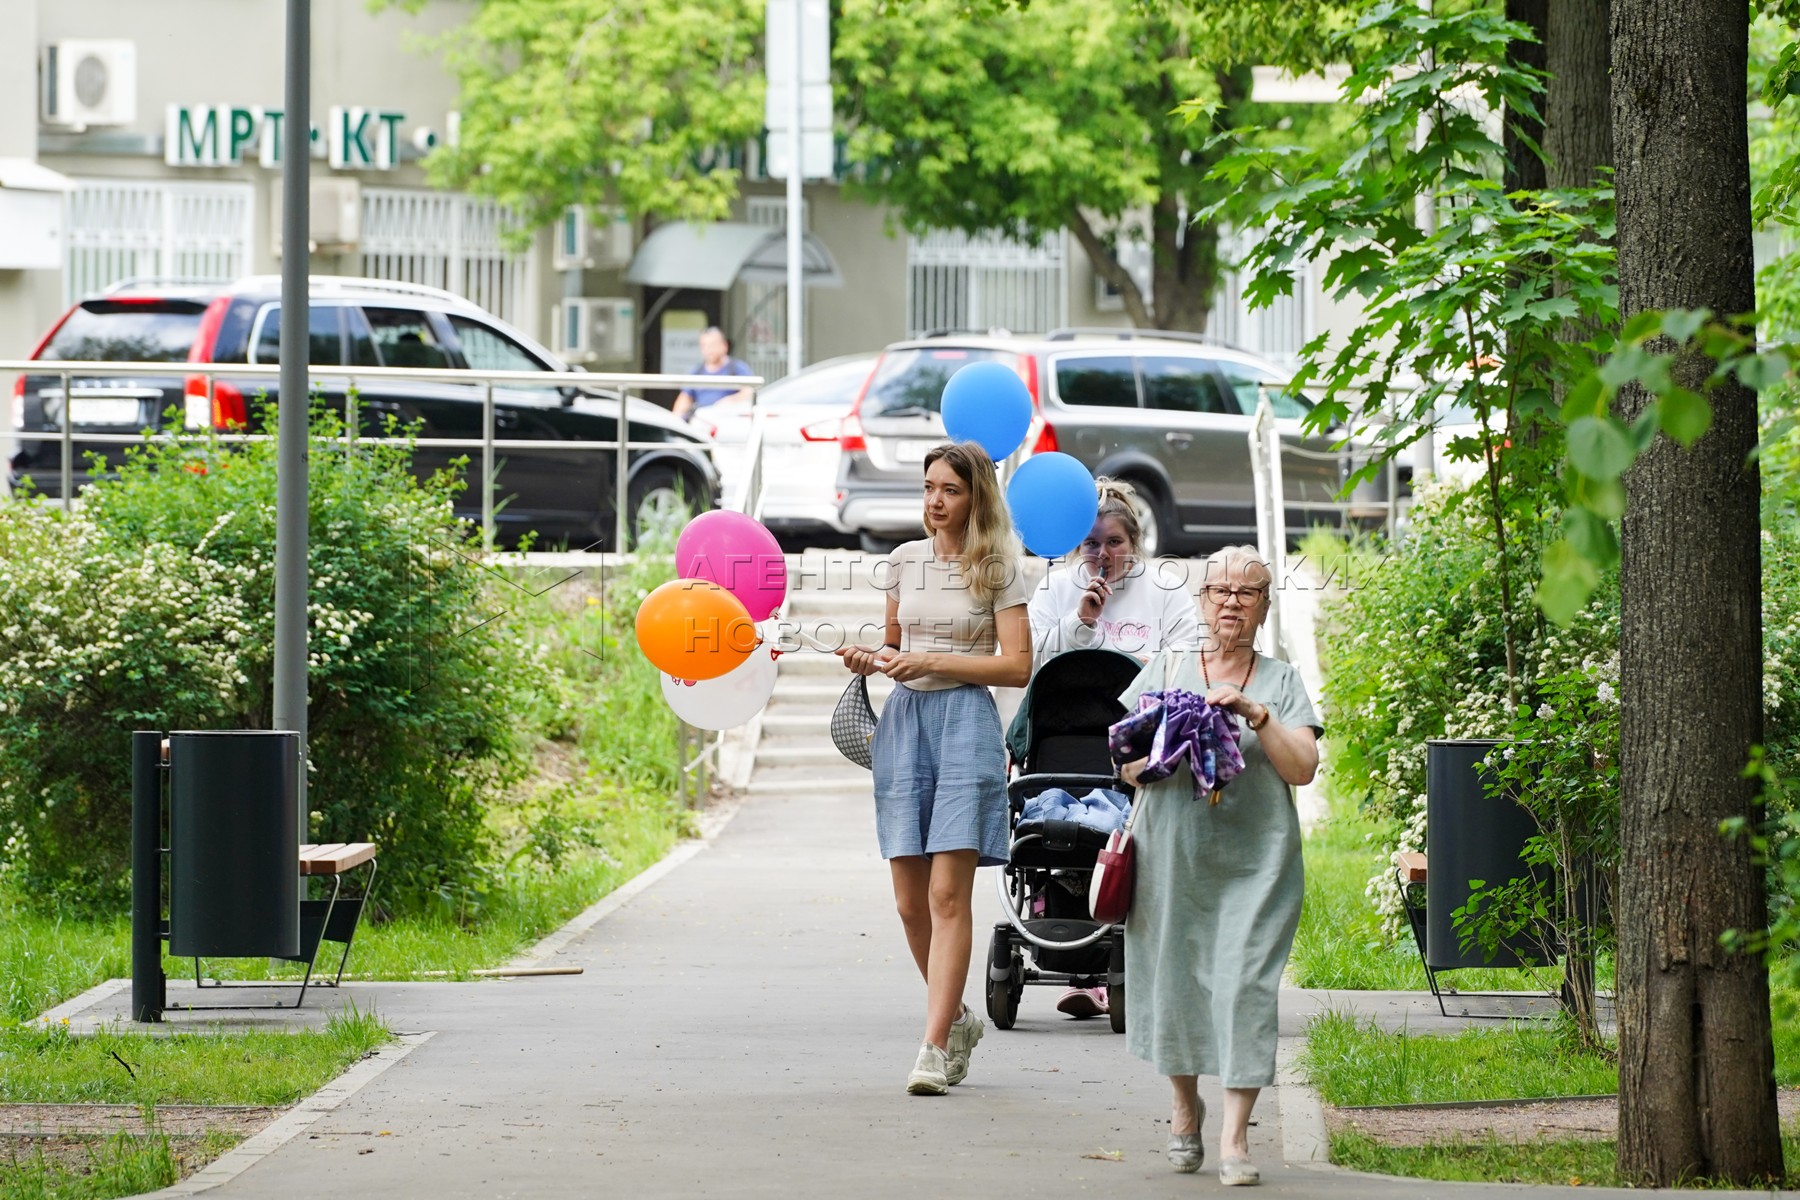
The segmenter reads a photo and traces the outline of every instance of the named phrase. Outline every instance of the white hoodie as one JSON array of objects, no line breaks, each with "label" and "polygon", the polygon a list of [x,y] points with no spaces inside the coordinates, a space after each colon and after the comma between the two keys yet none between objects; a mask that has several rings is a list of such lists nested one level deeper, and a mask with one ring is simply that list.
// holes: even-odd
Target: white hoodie
[{"label": "white hoodie", "polygon": [[1035,591],[1028,608],[1033,637],[1034,668],[1058,653],[1072,649],[1102,647],[1122,651],[1144,660],[1163,648],[1189,649],[1198,644],[1199,634],[1195,602],[1183,578],[1136,565],[1125,577],[1113,583],[1111,592],[1093,626],[1083,624],[1076,612],[1088,575],[1077,561],[1051,572]]}]

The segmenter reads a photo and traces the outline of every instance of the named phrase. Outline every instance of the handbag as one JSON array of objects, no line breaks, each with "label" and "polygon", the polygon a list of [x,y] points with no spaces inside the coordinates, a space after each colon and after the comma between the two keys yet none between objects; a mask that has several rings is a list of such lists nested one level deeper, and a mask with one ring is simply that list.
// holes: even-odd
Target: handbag
[{"label": "handbag", "polygon": [[1131,904],[1135,881],[1135,844],[1133,838],[1134,825],[1145,801],[1144,795],[1140,792],[1124,826],[1110,834],[1104,847],[1099,851],[1090,881],[1089,904],[1092,919],[1103,924],[1118,924],[1125,920]]},{"label": "handbag", "polygon": [[868,696],[866,676],[856,674],[838,700],[830,721],[830,735],[837,750],[852,762],[866,769],[872,769],[872,739],[878,724],[878,716],[873,709]]}]

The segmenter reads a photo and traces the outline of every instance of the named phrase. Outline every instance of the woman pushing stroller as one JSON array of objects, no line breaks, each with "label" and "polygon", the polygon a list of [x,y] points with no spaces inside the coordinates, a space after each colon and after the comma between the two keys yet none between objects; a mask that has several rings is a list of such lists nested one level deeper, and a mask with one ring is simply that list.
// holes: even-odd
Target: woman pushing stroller
[{"label": "woman pushing stroller", "polygon": [[[1141,529],[1134,502],[1136,493],[1130,484],[1103,476],[1097,479],[1097,512],[1094,524],[1069,566],[1051,573],[1032,598],[1029,610],[1037,668],[1060,652],[1077,649],[1102,648],[1120,650],[1144,662],[1161,650],[1188,650],[1197,643],[1198,631],[1194,601],[1183,578],[1166,587],[1140,559]],[[1106,987],[1070,988],[1057,1000],[1056,1010],[1077,1018],[1107,1015],[1110,1007]]]},{"label": "woman pushing stroller", "polygon": [[866,675],[879,671],[898,683],[884,707],[871,747],[879,845],[889,864],[898,909],[909,947],[928,988],[924,1036],[906,1087],[913,1095],[941,1095],[967,1075],[970,1054],[986,1029],[962,1001],[971,953],[973,884],[977,867],[1006,862],[1010,829],[1004,744],[991,686],[1024,686],[1031,673],[1031,641],[1017,543],[992,462],[978,444],[959,443],[935,447],[925,458],[923,521],[928,537],[899,546],[889,561],[884,646],[840,649],[848,669]]}]

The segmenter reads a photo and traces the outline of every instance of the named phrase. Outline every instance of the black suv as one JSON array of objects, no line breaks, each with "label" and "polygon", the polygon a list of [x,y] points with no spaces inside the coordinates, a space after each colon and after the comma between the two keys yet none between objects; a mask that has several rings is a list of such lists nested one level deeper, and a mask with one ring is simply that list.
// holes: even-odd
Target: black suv
[{"label": "black suv", "polygon": [[[591,384],[544,348],[461,297],[439,289],[377,280],[314,276],[309,303],[309,362],[313,367],[358,366],[544,372],[544,385],[495,384],[496,537],[507,546],[534,530],[537,547],[613,548],[616,450],[507,449],[507,441],[614,441],[621,397]],[[256,276],[231,285],[122,285],[73,306],[46,335],[31,358],[57,360],[275,364],[281,308],[279,278]],[[276,397],[275,380],[217,374],[209,397],[205,375],[73,378],[66,404],[60,375],[23,375],[14,383],[14,427],[27,431],[59,432],[71,408],[76,433],[119,434],[118,443],[77,443],[75,490],[90,479],[86,454],[95,451],[116,461],[143,429],[160,430],[167,410],[183,411],[187,428],[244,428],[264,393]],[[471,479],[456,501],[458,515],[480,520],[480,430],[484,388],[481,384],[358,379],[359,430],[380,437],[391,414],[425,438],[467,439],[469,447],[417,447],[412,468],[421,479],[467,454]],[[629,440],[667,443],[668,447],[630,451],[629,502],[637,527],[679,520],[718,501],[718,479],[707,442],[659,405],[635,398],[630,407]],[[54,441],[21,441],[10,468],[14,488],[28,477],[40,494],[60,497],[61,445]],[[310,382],[326,398],[343,401],[349,379],[320,372]]]}]

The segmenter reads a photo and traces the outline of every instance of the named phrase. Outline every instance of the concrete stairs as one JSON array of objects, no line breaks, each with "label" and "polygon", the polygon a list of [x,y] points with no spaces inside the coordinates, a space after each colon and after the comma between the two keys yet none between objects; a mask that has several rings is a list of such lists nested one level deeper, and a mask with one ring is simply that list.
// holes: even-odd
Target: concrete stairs
[{"label": "concrete stairs", "polygon": [[[848,761],[834,748],[829,733],[830,714],[852,677],[837,656],[804,646],[781,656],[776,691],[762,714],[760,737],[747,790],[752,794],[842,794],[853,797],[869,797],[872,784],[870,772]],[[885,613],[885,596],[874,585],[870,571],[877,558],[843,550],[791,557],[787,622],[831,646],[877,640]],[[869,677],[869,695],[878,712],[894,684],[879,675]]]}]

